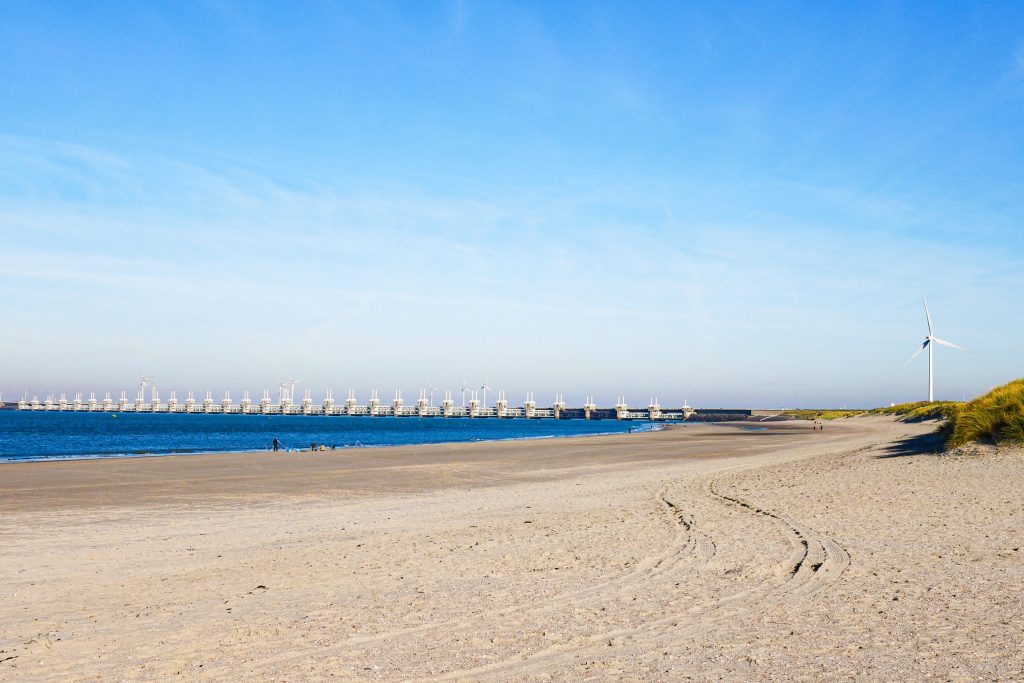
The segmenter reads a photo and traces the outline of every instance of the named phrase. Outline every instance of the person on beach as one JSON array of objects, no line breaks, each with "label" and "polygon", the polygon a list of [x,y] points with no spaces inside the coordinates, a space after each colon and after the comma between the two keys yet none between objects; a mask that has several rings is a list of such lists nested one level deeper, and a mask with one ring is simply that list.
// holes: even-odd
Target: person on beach
[{"label": "person on beach", "polygon": [[279,451],[280,446],[280,442],[278,438],[274,437],[272,445],[273,449],[274,453],[275,452]]}]

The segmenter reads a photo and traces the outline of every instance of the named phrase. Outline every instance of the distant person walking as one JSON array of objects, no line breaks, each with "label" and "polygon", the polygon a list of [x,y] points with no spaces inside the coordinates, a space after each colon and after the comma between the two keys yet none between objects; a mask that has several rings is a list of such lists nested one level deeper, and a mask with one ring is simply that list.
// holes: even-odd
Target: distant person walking
[{"label": "distant person walking", "polygon": [[275,452],[279,451],[280,446],[280,442],[278,438],[274,437],[272,445],[273,447],[273,451]]}]

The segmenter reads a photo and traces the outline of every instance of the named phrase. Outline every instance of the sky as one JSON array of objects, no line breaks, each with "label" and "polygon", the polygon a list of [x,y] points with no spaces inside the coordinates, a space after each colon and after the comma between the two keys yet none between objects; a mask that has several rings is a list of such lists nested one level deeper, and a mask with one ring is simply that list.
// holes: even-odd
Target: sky
[{"label": "sky", "polygon": [[7,0],[0,9],[0,389],[6,399],[56,392],[133,390],[141,373],[153,377],[162,392],[274,389],[289,376],[320,399],[324,390],[417,394],[420,388],[495,387],[519,405],[529,390],[545,405],[560,391],[575,406],[592,394],[604,406],[623,396],[632,404],[756,407],[873,406],[927,398],[926,354],[904,365],[927,333],[922,298],[928,297],[937,335],[971,350],[936,349],[936,398],[967,399],[1024,372],[1024,3],[663,3],[111,2],[67,3]]}]

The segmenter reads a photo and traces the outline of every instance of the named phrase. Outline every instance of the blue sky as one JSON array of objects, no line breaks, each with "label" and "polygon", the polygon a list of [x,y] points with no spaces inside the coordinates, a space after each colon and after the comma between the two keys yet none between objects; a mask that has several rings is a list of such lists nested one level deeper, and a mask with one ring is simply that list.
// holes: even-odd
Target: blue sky
[{"label": "blue sky", "polygon": [[903,365],[926,332],[920,296],[928,295],[938,334],[974,351],[937,350],[937,397],[967,397],[1024,373],[1024,5],[1017,3],[736,4],[582,3],[3,3],[0,7],[0,348],[0,388],[8,398],[23,392],[131,389],[138,372],[154,375],[162,389],[260,390],[291,374],[309,388],[405,390],[491,382],[518,404],[527,390],[546,403],[560,390],[572,404],[593,393],[604,404],[623,394],[633,403],[780,406],[887,404],[926,396],[926,361]]}]

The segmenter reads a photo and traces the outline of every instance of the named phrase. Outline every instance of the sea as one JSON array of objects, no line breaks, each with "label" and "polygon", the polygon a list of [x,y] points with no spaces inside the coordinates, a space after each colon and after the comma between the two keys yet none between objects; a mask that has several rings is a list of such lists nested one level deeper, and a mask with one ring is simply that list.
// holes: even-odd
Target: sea
[{"label": "sea", "polygon": [[655,424],[597,420],[428,418],[291,416],[42,412],[0,410],[0,462],[42,461],[270,450],[275,437],[279,439],[283,449],[308,450],[313,443],[340,449],[409,445],[549,438],[606,434],[656,429]]}]

